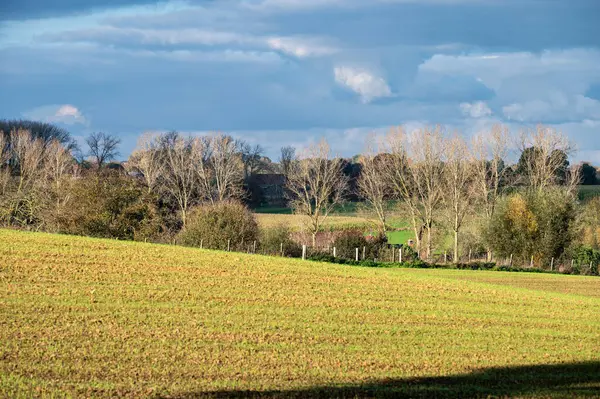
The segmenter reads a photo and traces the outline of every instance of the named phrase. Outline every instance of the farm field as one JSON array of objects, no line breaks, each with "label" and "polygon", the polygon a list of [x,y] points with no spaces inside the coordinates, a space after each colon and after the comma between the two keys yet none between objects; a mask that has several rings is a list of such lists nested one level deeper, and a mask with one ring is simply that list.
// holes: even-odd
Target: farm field
[{"label": "farm field", "polygon": [[[300,230],[307,219],[304,216],[288,214],[278,214],[256,213],[255,215],[259,225],[264,228],[271,228],[283,225],[295,230]],[[324,221],[323,230],[365,229],[372,229],[374,225],[374,221],[363,218],[351,216],[330,216]]]},{"label": "farm field", "polygon": [[0,397],[159,397],[178,398],[243,396],[288,397],[347,397],[380,396],[401,397],[483,397],[494,396],[547,397],[598,397],[600,393],[600,278],[577,276],[473,271],[364,268],[161,245],[0,230]]},{"label": "farm field", "polygon": [[600,197],[600,185],[582,185],[580,186],[579,187],[579,199],[583,201],[591,200],[592,199],[596,197]]}]

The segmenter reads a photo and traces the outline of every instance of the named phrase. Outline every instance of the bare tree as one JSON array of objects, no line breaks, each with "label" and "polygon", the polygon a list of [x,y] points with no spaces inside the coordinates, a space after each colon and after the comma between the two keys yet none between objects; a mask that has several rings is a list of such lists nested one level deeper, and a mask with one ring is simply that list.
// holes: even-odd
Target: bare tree
[{"label": "bare tree", "polygon": [[376,215],[378,219],[380,227],[380,231],[385,234],[387,230],[387,223],[388,202],[391,197],[391,191],[389,185],[386,184],[383,162],[384,157],[377,157],[373,149],[372,142],[374,138],[371,135],[367,140],[367,147],[364,156],[361,157],[360,162],[362,166],[360,175],[357,182],[358,191]]},{"label": "bare tree", "polygon": [[241,156],[241,160],[243,163],[244,178],[247,179],[256,174],[261,172],[264,168],[264,164],[263,157],[264,149],[259,145],[252,146],[248,143],[243,141],[238,141],[237,145],[238,145]]},{"label": "bare tree", "polygon": [[212,197],[213,201],[223,201],[229,199],[240,198],[243,194],[244,165],[241,154],[239,153],[235,142],[232,137],[220,134],[212,137],[210,141],[211,147],[211,152],[210,163],[212,168],[214,179],[214,194]]},{"label": "bare tree", "polygon": [[469,148],[463,137],[456,134],[448,139],[444,147],[445,153],[444,161],[443,190],[442,188],[443,200],[449,212],[449,217],[454,237],[453,259],[456,264],[459,260],[459,233],[466,217],[474,205],[476,196],[474,184],[475,180],[475,166],[471,159]]},{"label": "bare tree", "polygon": [[508,154],[510,135],[509,129],[501,125],[494,125],[490,132],[477,135],[473,138],[472,149],[475,185],[475,189],[478,194],[479,199],[483,208],[486,219],[489,220],[493,217],[498,199],[504,194],[506,189],[510,187],[511,182],[508,181],[507,174],[508,169],[505,165]]},{"label": "bare tree", "polygon": [[131,155],[127,164],[127,168],[140,174],[144,181],[149,193],[155,191],[158,187],[159,182],[165,171],[165,164],[164,153],[160,147],[160,137],[150,134],[144,134],[138,141],[137,147]]},{"label": "bare tree", "polygon": [[4,195],[7,191],[7,189],[11,179],[11,172],[10,167],[8,163],[11,157],[10,152],[8,145],[8,141],[4,133],[0,131],[0,195]]},{"label": "bare tree", "polygon": [[197,195],[199,183],[197,178],[195,153],[192,149],[192,139],[184,139],[175,132],[171,132],[161,137],[161,150],[164,154],[165,169],[163,186],[165,190],[176,202],[180,210],[183,227],[185,229],[189,210],[197,201]]},{"label": "bare tree", "polygon": [[310,146],[300,159],[293,160],[289,166],[287,186],[290,196],[292,207],[297,214],[306,216],[308,220],[307,227],[312,236],[312,245],[316,246],[316,237],[323,223],[331,212],[335,205],[341,202],[348,185],[348,179],[343,173],[343,165],[342,160],[338,158],[332,159],[330,148],[327,142],[323,139],[320,143]]},{"label": "bare tree", "polygon": [[288,175],[290,170],[290,166],[296,156],[296,151],[294,147],[290,146],[285,146],[281,148],[281,152],[279,161],[282,169],[283,174],[286,176]]},{"label": "bare tree", "polygon": [[[61,204],[61,195],[63,191],[63,186],[66,179],[73,175],[74,159],[70,151],[66,148],[57,140],[53,140],[47,144],[44,156],[45,169],[47,181],[51,184],[53,191],[57,196],[57,204]],[[64,198],[62,202],[67,202]]]},{"label": "bare tree", "polygon": [[570,179],[567,177],[569,166],[568,157],[574,150],[574,146],[566,136],[552,128],[539,125],[534,129],[528,129],[521,132],[520,148],[522,152],[518,167],[524,184],[528,185],[532,189],[541,192],[547,187],[567,182]]},{"label": "bare tree", "polygon": [[12,130],[10,138],[12,153],[12,161],[17,169],[18,178],[17,193],[27,190],[40,181],[40,177],[43,176],[44,148],[43,140],[34,138],[28,130]]},{"label": "bare tree", "polygon": [[120,139],[113,135],[101,132],[94,132],[85,140],[89,148],[89,155],[99,169],[103,167],[105,163],[110,161],[119,155],[118,148],[121,141]]},{"label": "bare tree", "polygon": [[386,140],[387,154],[384,169],[385,178],[395,197],[403,202],[410,214],[419,253],[422,251],[422,230],[426,229],[427,239],[424,257],[429,258],[432,252],[432,237],[433,227],[442,198],[443,165],[442,161],[444,146],[443,133],[440,125],[433,128],[422,128],[407,135],[402,127],[394,129],[388,136]]}]

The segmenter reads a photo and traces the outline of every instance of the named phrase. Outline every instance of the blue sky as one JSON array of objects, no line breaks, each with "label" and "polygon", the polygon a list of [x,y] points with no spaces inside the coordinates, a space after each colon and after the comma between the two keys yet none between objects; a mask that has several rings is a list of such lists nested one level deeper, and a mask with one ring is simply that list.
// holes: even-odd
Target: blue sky
[{"label": "blue sky", "polygon": [[600,162],[600,0],[197,0],[156,2],[140,0],[4,0],[0,9],[0,93],[0,118],[31,118],[60,124],[80,138],[94,131],[110,132],[122,138],[122,154],[127,157],[142,132],[176,130],[192,134],[220,130],[262,145],[273,158],[283,144],[302,146],[326,136],[337,153],[347,157],[360,152],[369,132],[385,132],[390,126],[404,124],[410,129],[425,124],[441,123],[470,135],[499,122],[509,124],[514,131],[536,123],[547,123],[568,134],[579,145],[578,159]]}]

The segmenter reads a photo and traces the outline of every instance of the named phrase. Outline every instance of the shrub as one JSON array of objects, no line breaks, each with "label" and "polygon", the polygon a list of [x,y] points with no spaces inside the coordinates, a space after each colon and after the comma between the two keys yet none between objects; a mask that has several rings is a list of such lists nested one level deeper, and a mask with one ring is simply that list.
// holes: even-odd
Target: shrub
[{"label": "shrub", "polygon": [[62,233],[129,240],[151,238],[161,233],[161,222],[152,200],[146,197],[145,190],[133,179],[121,173],[114,171],[106,171],[101,173],[91,173],[75,181],[70,190],[70,200],[61,212],[54,215],[56,227]]},{"label": "shrub", "polygon": [[513,253],[517,260],[527,263],[532,255],[537,265],[549,265],[551,258],[558,259],[571,244],[573,233],[572,225],[575,219],[574,199],[562,188],[549,188],[542,192],[534,192],[516,193],[502,200],[498,205],[497,210],[486,231],[486,240],[495,253],[502,257],[507,257]]},{"label": "shrub", "polygon": [[[600,260],[600,251],[595,250],[591,248],[585,247],[578,247],[573,251],[574,269],[572,272],[574,274],[584,274],[597,275],[599,274]],[[590,269],[590,263],[592,266]]]},{"label": "shrub", "polygon": [[245,251],[258,237],[258,225],[252,212],[243,204],[233,201],[210,204],[205,204],[194,208],[189,215],[186,227],[178,234],[178,241],[184,245],[198,247],[226,250],[230,241],[230,250],[240,250]]},{"label": "shrub", "polygon": [[280,255],[282,247],[283,247],[284,256],[295,257],[301,257],[302,253],[302,247],[291,239],[291,229],[285,225],[281,224],[274,227],[261,229],[259,234],[260,238],[260,251],[269,255]]},{"label": "shrub", "polygon": [[355,259],[356,253],[356,248],[359,248],[359,252],[361,259],[363,254],[363,248],[365,248],[365,259],[372,259],[379,258],[379,253],[382,248],[387,245],[385,237],[381,236],[373,240],[367,240],[364,236],[362,232],[354,230],[355,231],[345,231],[339,234],[334,241],[332,246],[336,248],[336,256],[339,257],[349,259]]},{"label": "shrub", "polygon": [[[333,245],[336,249],[336,256],[343,258],[351,259],[355,259],[355,251],[357,247],[362,255],[362,248],[368,246],[369,244],[363,234],[359,232],[355,231],[346,231],[339,235],[334,241]],[[370,258],[374,256],[366,256]],[[369,255],[373,255],[370,252]]]}]

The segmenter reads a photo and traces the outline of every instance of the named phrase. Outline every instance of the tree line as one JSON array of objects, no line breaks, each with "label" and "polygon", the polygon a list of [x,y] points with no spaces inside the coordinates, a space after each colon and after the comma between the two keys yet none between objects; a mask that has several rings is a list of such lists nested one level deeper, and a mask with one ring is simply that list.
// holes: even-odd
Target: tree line
[{"label": "tree line", "polygon": [[[123,164],[110,164],[118,154],[119,138],[105,133],[94,133],[86,139],[87,151],[79,150],[68,133],[49,124],[23,121],[2,121],[0,139],[0,220],[3,225],[29,229],[136,240],[169,241],[188,228],[191,218],[203,212],[195,212],[201,205],[252,201],[249,183],[254,175],[267,172],[285,175],[285,196],[294,212],[303,216],[314,247],[325,222],[338,205],[350,198],[361,201],[377,224],[381,236],[390,230],[390,215],[404,215],[413,233],[416,253],[423,259],[430,259],[442,249],[449,250],[451,258],[457,263],[466,246],[481,248],[491,257],[515,255],[524,261],[532,256],[538,262],[558,259],[576,246],[597,249],[599,222],[592,209],[598,201],[582,204],[577,200],[577,189],[584,176],[590,174],[585,165],[570,165],[569,157],[575,150],[567,138],[555,130],[541,125],[513,137],[506,127],[499,125],[470,139],[457,132],[448,132],[441,126],[426,127],[409,132],[401,127],[393,128],[386,136],[367,138],[364,153],[350,160],[338,157],[325,140],[301,150],[284,146],[277,164],[265,157],[261,148],[224,134],[188,137],[175,132],[142,136],[135,150]],[[519,153],[517,162],[509,163],[512,153]],[[448,234],[452,237],[451,245],[443,240]]]}]

